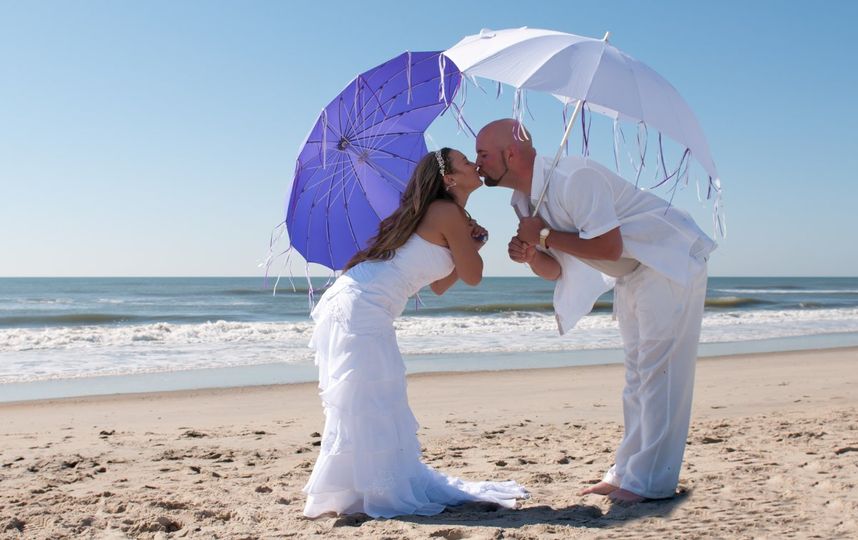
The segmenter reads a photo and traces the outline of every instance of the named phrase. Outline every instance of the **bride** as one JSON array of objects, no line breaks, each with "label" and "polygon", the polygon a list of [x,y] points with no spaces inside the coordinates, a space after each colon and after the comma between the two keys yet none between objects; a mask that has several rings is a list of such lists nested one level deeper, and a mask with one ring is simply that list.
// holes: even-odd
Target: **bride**
[{"label": "bride", "polygon": [[398,209],[382,222],[371,244],[352,258],[345,271],[323,295],[312,314],[316,324],[311,343],[319,370],[319,387],[325,415],[325,425],[320,453],[304,491],[307,497],[304,515],[313,517],[332,512],[339,514],[364,513],[375,518],[414,514],[429,515],[440,513],[447,506],[472,501],[486,501],[513,508],[517,499],[529,496],[523,487],[514,482],[468,482],[442,474],[422,462],[417,434],[418,425],[407,402],[405,367],[397,345],[393,321],[404,309],[409,298],[427,284],[440,296],[459,279],[470,285],[477,285],[482,278],[483,262],[478,252],[485,242],[486,231],[474,222],[463,208],[470,194],[482,185],[476,166],[457,150],[445,148],[422,157],[409,181]]}]

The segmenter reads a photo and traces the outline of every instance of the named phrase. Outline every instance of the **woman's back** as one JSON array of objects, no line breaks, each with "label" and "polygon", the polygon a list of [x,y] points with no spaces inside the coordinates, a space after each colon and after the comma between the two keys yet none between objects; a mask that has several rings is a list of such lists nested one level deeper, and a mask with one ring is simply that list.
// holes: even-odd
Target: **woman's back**
[{"label": "woman's back", "polygon": [[452,256],[447,248],[428,241],[415,233],[398,249],[390,260],[363,261],[345,272],[330,289],[334,291],[343,287],[359,292],[361,301],[369,302],[383,309],[393,317],[400,315],[404,309],[409,298],[427,285],[450,274],[454,267]]}]

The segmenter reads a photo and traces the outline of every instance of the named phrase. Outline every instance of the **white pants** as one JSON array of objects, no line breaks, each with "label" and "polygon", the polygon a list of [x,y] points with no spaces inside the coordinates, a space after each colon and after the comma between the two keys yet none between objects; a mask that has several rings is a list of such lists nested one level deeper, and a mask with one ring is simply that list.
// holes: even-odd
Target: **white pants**
[{"label": "white pants", "polygon": [[696,359],[706,291],[707,274],[705,265],[687,286],[681,286],[643,265],[630,274],[619,279],[614,292],[617,317],[625,349],[625,387],[623,393],[624,437],[617,451],[615,463],[604,477],[604,481],[647,498],[664,498],[673,496],[677,485],[689,427]]}]

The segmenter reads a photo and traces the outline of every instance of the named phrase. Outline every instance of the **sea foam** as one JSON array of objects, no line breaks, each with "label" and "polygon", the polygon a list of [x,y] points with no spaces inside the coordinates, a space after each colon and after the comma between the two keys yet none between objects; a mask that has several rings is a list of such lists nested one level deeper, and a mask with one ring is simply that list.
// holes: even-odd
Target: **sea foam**
[{"label": "sea foam", "polygon": [[[251,365],[279,362],[311,364],[313,352],[307,347],[313,328],[312,321],[295,322],[251,322],[161,323],[115,326],[105,325],[38,328],[17,328],[0,330],[0,383],[113,374],[126,374]],[[559,337],[553,314],[523,311],[479,316],[447,316],[431,317],[407,314],[395,322],[400,348],[405,355],[468,354],[606,349],[618,349],[622,346],[616,322],[609,313],[597,313],[584,318],[573,331]],[[717,311],[706,312],[701,339],[705,343],[733,342],[840,333],[858,333],[858,307],[849,309]]]}]

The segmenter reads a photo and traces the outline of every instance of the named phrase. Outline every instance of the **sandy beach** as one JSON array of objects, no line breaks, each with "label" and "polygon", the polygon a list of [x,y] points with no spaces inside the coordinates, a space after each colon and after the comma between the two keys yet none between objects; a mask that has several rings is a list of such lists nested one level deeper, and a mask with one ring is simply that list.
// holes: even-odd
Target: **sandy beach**
[{"label": "sandy beach", "polygon": [[417,375],[409,378],[410,402],[419,421],[425,461],[447,473],[470,479],[514,479],[529,488],[532,496],[515,511],[474,504],[453,508],[437,516],[374,520],[359,516],[304,519],[302,488],[317,454],[323,417],[314,384],[306,384],[128,395],[0,404],[0,538],[447,538],[692,538],[697,537],[766,538],[841,538],[858,536],[858,391],[858,348],[709,358],[698,362],[694,415],[677,498],[620,508],[597,496],[577,497],[578,488],[597,481],[609,465],[622,433],[620,399],[623,367],[616,365],[512,371]]}]

